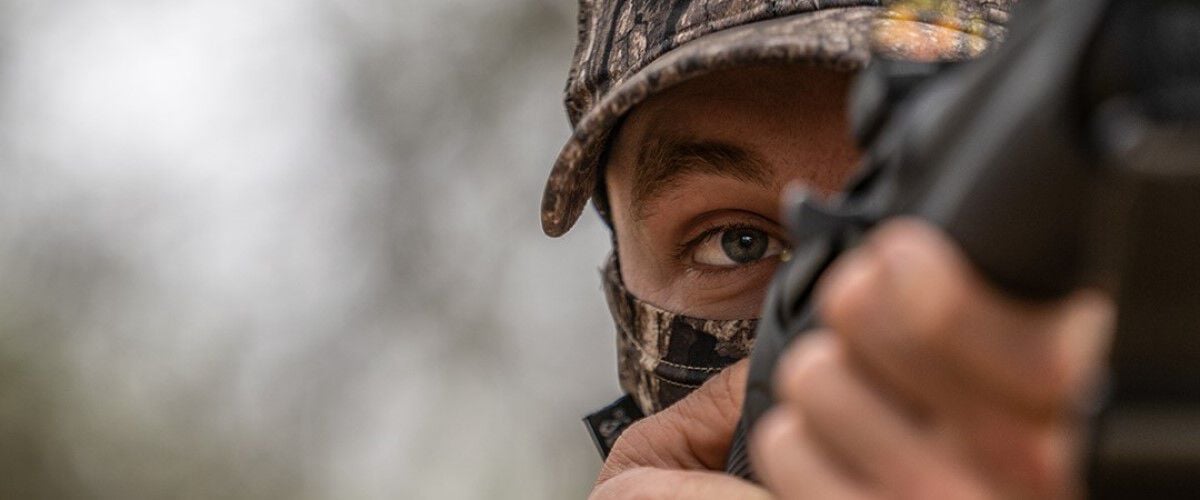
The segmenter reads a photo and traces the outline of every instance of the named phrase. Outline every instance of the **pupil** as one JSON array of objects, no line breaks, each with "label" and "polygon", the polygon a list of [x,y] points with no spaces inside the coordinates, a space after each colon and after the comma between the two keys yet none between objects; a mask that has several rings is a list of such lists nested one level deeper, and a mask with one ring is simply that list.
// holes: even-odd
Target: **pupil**
[{"label": "pupil", "polygon": [[743,264],[761,259],[765,254],[768,247],[768,237],[764,232],[752,229],[745,228],[728,230],[722,236],[722,247],[724,252],[732,261]]}]

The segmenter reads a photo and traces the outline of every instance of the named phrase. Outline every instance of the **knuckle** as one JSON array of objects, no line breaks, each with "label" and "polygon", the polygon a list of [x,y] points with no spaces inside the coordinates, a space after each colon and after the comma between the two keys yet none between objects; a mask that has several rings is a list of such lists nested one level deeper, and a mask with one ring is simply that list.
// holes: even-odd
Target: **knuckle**
[{"label": "knuckle", "polygon": [[823,284],[816,305],[817,313],[827,325],[838,331],[851,334],[858,331],[871,308],[873,301],[879,290],[872,278],[862,279],[847,279],[845,275],[853,268],[857,267],[856,272],[871,274],[872,270],[865,270],[861,268],[876,264],[868,261],[873,257],[865,255],[861,250],[836,264]]},{"label": "knuckle", "polygon": [[973,275],[953,253],[941,236],[921,222],[904,219],[888,225],[881,230],[875,243],[877,250],[888,264],[887,289],[890,296],[889,302],[895,305],[896,328],[909,332],[914,341],[935,346],[951,341],[956,333],[966,324],[986,298],[981,286],[973,281]]},{"label": "knuckle", "polygon": [[777,395],[782,399],[789,400],[801,398],[808,392],[808,388],[818,385],[825,374],[836,361],[832,337],[825,332],[814,332],[807,338],[801,340],[787,353],[778,373],[777,384],[782,393]]},{"label": "knuckle", "polygon": [[953,279],[944,280],[944,286],[930,288],[929,293],[917,298],[922,302],[910,310],[908,329],[913,332],[914,340],[926,346],[935,348],[944,347],[956,342],[969,324],[972,310],[979,306],[979,297],[960,282]]},{"label": "knuckle", "polygon": [[844,329],[848,322],[857,316],[853,312],[862,306],[856,302],[861,302],[857,294],[847,293],[840,289],[827,290],[821,296],[816,305],[818,315],[828,324],[839,329]]}]

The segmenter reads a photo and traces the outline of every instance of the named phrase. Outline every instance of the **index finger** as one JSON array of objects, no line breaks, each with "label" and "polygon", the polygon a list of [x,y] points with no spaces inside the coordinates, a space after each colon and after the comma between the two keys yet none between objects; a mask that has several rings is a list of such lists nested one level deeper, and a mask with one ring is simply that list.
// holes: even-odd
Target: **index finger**
[{"label": "index finger", "polygon": [[[964,378],[961,383],[1033,413],[1054,412],[1093,383],[1110,340],[1112,307],[1106,297],[1094,292],[1081,292],[1059,301],[1038,303],[1012,298],[993,287],[973,268],[953,242],[938,229],[914,219],[900,220],[883,225],[848,262],[839,263],[822,290],[822,313],[826,322],[867,360],[879,365],[875,367],[898,380],[934,373]],[[929,369],[932,362],[944,370]],[[909,380],[919,388],[922,380]]]}]

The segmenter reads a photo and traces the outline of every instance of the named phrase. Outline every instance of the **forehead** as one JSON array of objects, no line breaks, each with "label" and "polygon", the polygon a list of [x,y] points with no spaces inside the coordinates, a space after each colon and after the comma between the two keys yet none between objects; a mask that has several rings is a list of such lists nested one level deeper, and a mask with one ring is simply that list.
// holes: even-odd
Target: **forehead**
[{"label": "forehead", "polygon": [[[748,68],[709,75],[686,83],[653,97],[635,109],[619,129],[608,161],[608,183],[626,195],[617,197],[631,202],[630,214],[639,220],[644,213],[655,213],[660,196],[670,200],[681,189],[690,193],[728,189],[730,181],[754,186],[753,191],[768,194],[778,192],[787,181],[800,180],[822,192],[836,192],[857,157],[845,118],[846,95],[851,75],[820,68],[774,66]],[[768,195],[762,204],[773,208],[778,200]]]}]

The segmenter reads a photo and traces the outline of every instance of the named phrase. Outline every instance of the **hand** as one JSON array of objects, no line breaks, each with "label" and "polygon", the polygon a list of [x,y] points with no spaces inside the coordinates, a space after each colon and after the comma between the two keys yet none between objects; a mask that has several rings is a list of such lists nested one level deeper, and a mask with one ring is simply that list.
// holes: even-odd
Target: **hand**
[{"label": "hand", "polygon": [[829,330],[810,334],[785,354],[776,375],[780,404],[762,418],[750,437],[755,471],[772,492],[784,498],[1066,498],[1080,495],[1079,461],[1085,422],[1081,411],[1095,385],[1110,342],[1113,308],[1103,295],[1085,290],[1051,304],[1033,304],[1011,299],[988,287],[945,236],[923,223],[904,219],[882,227],[867,243],[838,262],[821,288],[820,313]]},{"label": "hand", "polygon": [[722,473],[734,430],[739,419],[746,381],[747,361],[741,361],[722,371],[690,395],[671,406],[634,424],[619,437],[603,467],[590,498],[595,500],[641,498],[726,499],[730,498],[765,499],[771,496],[761,487]]}]

